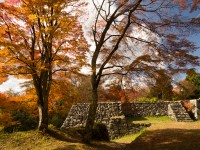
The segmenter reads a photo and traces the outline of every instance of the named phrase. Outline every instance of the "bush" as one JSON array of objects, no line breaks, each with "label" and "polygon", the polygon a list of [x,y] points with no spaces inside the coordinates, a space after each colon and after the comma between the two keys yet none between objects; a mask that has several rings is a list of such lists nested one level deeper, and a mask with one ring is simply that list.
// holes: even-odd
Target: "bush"
[{"label": "bush", "polygon": [[18,126],[16,125],[8,125],[10,126],[6,126],[3,128],[3,132],[6,133],[11,133],[17,130],[18,130]]},{"label": "bush", "polygon": [[51,116],[53,117],[51,117],[49,122],[51,122],[49,123],[59,128],[60,127],[61,127],[65,119],[66,118],[63,118],[61,114],[57,113],[56,113]]},{"label": "bush", "polygon": [[17,110],[19,111],[15,111],[12,115],[13,119],[16,123],[12,125],[5,126],[3,130],[3,131],[7,133],[11,133],[15,131],[25,131],[37,128],[38,122],[38,118],[36,117],[32,117],[28,112],[21,110]]},{"label": "bush", "polygon": [[38,118],[36,117],[32,117],[28,112],[21,110],[17,111],[14,115],[14,120],[18,121],[19,122],[20,122],[22,132],[23,131],[29,130],[37,128],[38,122]]},{"label": "bush", "polygon": [[137,100],[138,102],[142,102],[149,103],[147,102],[153,103],[158,101],[158,99],[154,97],[151,98],[143,97],[142,98],[138,98]]},{"label": "bush", "polygon": [[193,112],[194,107],[195,109],[195,105],[188,101],[183,101],[181,102],[184,108],[185,108],[191,119],[195,121],[196,119],[195,114]]}]

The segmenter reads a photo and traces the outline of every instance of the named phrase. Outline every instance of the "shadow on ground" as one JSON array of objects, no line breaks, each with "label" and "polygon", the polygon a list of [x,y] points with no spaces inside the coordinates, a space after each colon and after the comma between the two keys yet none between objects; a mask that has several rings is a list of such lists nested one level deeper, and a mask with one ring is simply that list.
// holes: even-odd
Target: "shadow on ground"
[{"label": "shadow on ground", "polygon": [[144,117],[140,116],[136,117],[127,117],[126,118],[125,117],[126,121],[130,122],[137,121],[144,121],[148,120]]},{"label": "shadow on ground", "polygon": [[81,139],[80,135],[76,132],[74,131],[62,130],[54,128],[55,129],[49,129],[48,131],[48,135],[60,141],[64,141],[69,142],[77,143],[81,141]]},{"label": "shadow on ground", "polygon": [[200,129],[159,129],[161,130],[157,130],[147,131],[140,136],[134,141],[128,145],[126,146],[125,150],[196,150],[200,149]]},{"label": "shadow on ground", "polygon": [[126,144],[122,144],[113,142],[96,141],[96,142],[94,141],[90,144],[85,144],[81,143],[81,137],[79,133],[74,130],[65,130],[55,129],[56,128],[48,130],[48,135],[60,141],[69,142],[71,142],[66,145],[63,144],[54,150],[123,150],[125,148]]},{"label": "shadow on ground", "polygon": [[74,144],[66,146],[67,147],[61,147],[54,150],[83,150],[81,149],[88,150],[124,150],[126,145],[127,144],[122,144],[111,142],[100,143],[98,142],[99,143],[86,144],[88,145],[83,144],[79,145],[81,144],[78,145]]}]

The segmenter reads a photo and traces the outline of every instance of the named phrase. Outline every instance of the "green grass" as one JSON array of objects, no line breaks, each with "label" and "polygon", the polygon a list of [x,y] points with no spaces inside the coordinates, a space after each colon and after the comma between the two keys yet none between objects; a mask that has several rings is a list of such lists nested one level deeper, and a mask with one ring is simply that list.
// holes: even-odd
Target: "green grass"
[{"label": "green grass", "polygon": [[133,141],[142,134],[146,131],[146,129],[142,129],[141,131],[135,134],[132,134],[124,136],[118,139],[114,139],[113,141],[119,143],[131,143]]},{"label": "green grass", "polygon": [[131,117],[126,119],[133,122],[137,121],[135,122],[140,121],[146,122],[153,121],[174,121],[172,119],[167,116],[157,116],[159,117],[153,116],[150,116],[146,117]]},{"label": "green grass", "polygon": [[147,117],[145,118],[149,121],[165,121],[169,122],[174,121],[174,120],[167,116],[154,117],[150,116],[152,117]]},{"label": "green grass", "polygon": [[[159,124],[171,123],[176,122],[167,116],[163,116],[155,117],[150,116],[152,117],[139,117],[127,118],[128,121],[134,123],[151,123],[152,125]],[[138,133],[124,136],[118,139],[113,140],[114,142],[121,143],[130,143],[143,134],[148,128],[146,128],[144,129],[139,132]]]}]

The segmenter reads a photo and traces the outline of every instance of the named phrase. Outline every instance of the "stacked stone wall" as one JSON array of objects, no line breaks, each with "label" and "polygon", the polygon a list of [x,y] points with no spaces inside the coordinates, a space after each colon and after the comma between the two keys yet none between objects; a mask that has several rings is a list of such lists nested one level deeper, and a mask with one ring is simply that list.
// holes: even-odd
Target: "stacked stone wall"
[{"label": "stacked stone wall", "polygon": [[197,105],[197,118],[200,118],[200,99],[196,101],[198,102],[196,103]]},{"label": "stacked stone wall", "polygon": [[[145,116],[167,116],[168,114],[168,104],[173,103],[174,102],[167,102],[147,103],[129,103],[113,102],[102,102],[98,104],[96,116],[96,122],[107,124],[109,123],[111,117],[124,115],[124,116],[128,117]],[[86,121],[88,116],[88,112],[90,104],[88,103],[78,103],[74,105],[73,105],[62,127],[67,128],[72,127],[76,127],[85,126]]]},{"label": "stacked stone wall", "polygon": [[165,102],[149,103],[138,103],[140,102],[132,103],[126,103],[122,104],[122,111],[124,115],[129,117],[146,116],[167,116],[168,114],[168,104],[172,103],[174,102],[170,102],[166,101]]},{"label": "stacked stone wall", "polygon": [[[171,116],[173,115],[167,112],[171,110],[172,109],[168,109],[168,105],[175,103],[167,101],[169,102],[164,101],[166,102],[148,103],[130,103],[112,102],[104,102],[98,103],[96,118],[95,122],[104,123],[107,127],[109,131],[111,139],[124,135],[124,133],[134,133],[141,129],[143,127],[139,125],[127,124],[124,119],[119,119],[117,116],[133,117],[142,116]],[[90,105],[89,103],[78,103],[74,105],[73,105],[66,119],[61,128],[80,127],[84,127],[86,123],[87,118]],[[197,112],[200,112],[200,103],[198,100],[196,103],[197,108]]]},{"label": "stacked stone wall", "polygon": [[61,128],[79,127],[85,126],[86,121],[88,116],[89,106],[90,106],[89,103],[78,103],[74,105],[73,104],[69,112],[67,117],[64,122]]},{"label": "stacked stone wall", "polygon": [[183,106],[181,102],[179,101],[180,102],[173,103],[168,105],[168,116],[176,120],[176,121],[183,122],[188,122],[193,121],[190,117],[188,113],[187,113],[185,108]]},{"label": "stacked stone wall", "polygon": [[132,134],[134,134],[138,132],[142,129],[146,127],[149,127],[151,124],[150,123],[146,124],[143,123],[139,124],[140,123],[136,124],[132,123],[127,121],[124,116],[117,116],[115,117],[111,117],[110,121],[107,128],[108,128],[109,136],[110,134],[110,139],[113,139],[121,137],[125,135]]},{"label": "stacked stone wall", "polygon": [[[124,115],[124,116],[128,117],[145,116],[167,116],[168,114],[168,104],[173,102],[168,102],[148,103],[129,103],[113,102],[100,102],[98,104],[96,116],[96,122],[107,124],[109,123],[111,117]],[[76,127],[85,126],[86,121],[88,116],[88,112],[90,104],[88,103],[78,103],[74,105],[73,105],[62,127],[67,128],[72,127]]]},{"label": "stacked stone wall", "polygon": [[[74,105],[73,105],[66,119],[61,128],[79,127],[85,126],[88,115],[88,113],[90,105],[89,103],[78,103]],[[101,122],[99,123],[109,124],[110,118],[114,116],[119,116],[123,115],[121,109],[121,103],[119,102],[105,102],[103,103],[98,103],[97,111],[96,115],[95,119],[96,118],[95,122]]]},{"label": "stacked stone wall", "polygon": [[195,100],[190,100],[190,103],[192,103],[194,107],[193,106],[192,112],[193,112],[196,119],[200,118],[198,117],[200,113],[199,110],[200,110],[200,106],[197,106],[200,104],[200,100],[199,100],[193,99]]},{"label": "stacked stone wall", "polygon": [[98,103],[98,104],[96,116],[96,122],[105,123],[103,124],[108,124],[110,120],[111,117],[115,116],[119,116],[123,115],[122,111],[121,110],[121,103],[119,102],[102,102]]}]

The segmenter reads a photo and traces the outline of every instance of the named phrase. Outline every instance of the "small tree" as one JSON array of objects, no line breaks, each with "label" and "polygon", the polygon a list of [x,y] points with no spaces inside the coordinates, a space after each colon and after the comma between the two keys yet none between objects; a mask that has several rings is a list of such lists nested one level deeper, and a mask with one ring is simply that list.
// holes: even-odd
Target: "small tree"
[{"label": "small tree", "polygon": [[190,82],[192,85],[194,89],[194,91],[193,95],[190,95],[190,98],[200,98],[200,73],[195,72],[197,71],[191,70],[189,71],[188,72],[186,77],[186,81]]},{"label": "small tree", "polygon": [[157,75],[155,75],[155,84],[151,85],[150,86],[150,95],[148,96],[152,97],[156,97],[157,99],[168,100],[172,100],[173,96],[173,92],[172,89],[173,91],[172,81],[171,77],[164,72],[164,70],[158,70],[157,73]]}]

